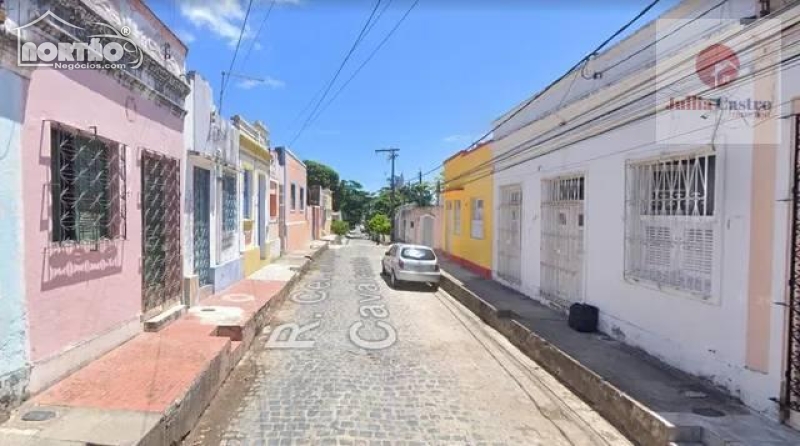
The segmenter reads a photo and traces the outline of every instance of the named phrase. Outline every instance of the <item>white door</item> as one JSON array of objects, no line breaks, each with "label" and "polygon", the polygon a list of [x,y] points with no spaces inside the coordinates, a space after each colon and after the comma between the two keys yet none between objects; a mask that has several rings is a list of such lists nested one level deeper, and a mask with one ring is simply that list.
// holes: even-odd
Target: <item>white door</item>
[{"label": "white door", "polygon": [[540,263],[541,279],[541,294],[558,305],[565,307],[583,300],[584,214],[584,176],[571,176],[544,181],[542,186],[541,259]]},{"label": "white door", "polygon": [[501,191],[500,217],[498,231],[498,266],[497,273],[499,277],[510,283],[521,284],[521,224],[522,202],[522,191],[520,185],[504,186]]},{"label": "white door", "polygon": [[426,246],[433,248],[434,220],[433,216],[427,215],[422,216],[420,221],[422,226],[421,235],[422,233],[422,238],[421,243]]}]

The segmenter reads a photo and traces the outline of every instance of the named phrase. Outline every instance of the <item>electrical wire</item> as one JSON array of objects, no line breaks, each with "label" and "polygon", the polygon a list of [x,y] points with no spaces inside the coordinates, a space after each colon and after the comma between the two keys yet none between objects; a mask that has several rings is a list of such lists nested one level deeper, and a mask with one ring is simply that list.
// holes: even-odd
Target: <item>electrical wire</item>
[{"label": "electrical wire", "polygon": [[[498,123],[463,150],[469,150],[482,142],[495,131],[515,117],[524,110],[531,104],[538,99],[580,67],[588,60],[602,50],[608,44],[624,32],[632,25],[651,10],[661,0],[655,0],[650,3],[641,11],[589,53],[582,58],[570,68],[560,76],[519,106],[511,113],[504,118]],[[425,176],[442,167],[442,163],[422,176]]]},{"label": "electrical wire", "polygon": [[[512,168],[532,160],[559,150],[602,135],[620,128],[652,117],[659,112],[655,111],[620,124],[614,127],[553,148],[543,153],[538,153],[526,158],[483,174],[458,183],[459,187],[487,177]],[[718,125],[716,122],[709,125],[697,129],[660,140],[654,141],[649,141],[640,145],[630,147],[601,155],[588,159],[551,167],[549,170],[554,170],[573,165],[577,165],[611,156],[615,156],[622,153],[653,145],[657,145],[665,141],[687,135],[702,130],[707,130]],[[777,63],[766,67],[753,74],[770,74],[769,70],[780,65],[785,65],[780,71],[795,67],[800,61],[800,54],[796,54]],[[791,101],[786,101],[777,105],[782,106],[792,102]],[[724,122],[728,122],[739,118],[734,117]],[[760,125],[770,120],[765,120],[755,125]],[[660,150],[663,148],[657,147],[653,150]],[[798,45],[799,43],[795,43],[792,45]]]},{"label": "electrical wire", "polygon": [[[237,41],[232,59],[228,71],[229,75],[232,72],[246,27],[249,16],[251,11],[253,0],[249,0],[248,4]],[[229,83],[230,76],[227,77],[223,76],[220,94],[220,99],[224,99],[224,94],[228,81]]]},{"label": "electrical wire", "polygon": [[350,83],[371,60],[375,55],[388,41],[418,4],[420,0],[415,0],[414,2],[388,33],[344,83],[339,88],[326,104],[324,105],[313,119],[311,123],[315,122],[327,109]]},{"label": "electrical wire", "polygon": [[359,45],[365,36],[366,32],[376,13],[382,1],[383,0],[377,0],[367,20],[362,27],[361,30],[334,74],[327,84],[320,99],[319,99],[302,126],[289,143],[289,147],[300,137],[308,126],[312,118],[327,97],[328,94],[341,73],[344,67]]},{"label": "electrical wire", "polygon": [[[451,182],[457,179],[471,175],[476,171],[484,170],[490,166],[506,159],[516,156],[522,151],[526,149],[523,145],[531,142],[537,138],[556,129],[549,129],[543,134],[539,134],[508,150],[501,154],[497,155],[465,172],[463,172],[455,177],[447,181]],[[573,120],[587,115],[591,113],[596,112],[610,103],[623,97],[636,89],[648,91],[652,88],[651,81],[656,79],[655,75],[649,78],[600,105],[592,109],[586,111],[571,118]],[[602,112],[606,116],[637,101],[644,99],[657,93],[659,91],[655,91],[638,98],[612,110]],[[671,70],[681,70],[682,65],[692,59],[693,55],[678,63]],[[735,38],[748,31],[750,28],[744,28],[726,39],[728,40]],[[694,73],[691,73],[678,80],[684,80],[693,77]],[[591,122],[591,120],[576,127],[569,128],[571,130]],[[674,85],[675,81],[666,86]],[[784,8],[781,12],[789,9]]]},{"label": "electrical wire", "polygon": [[255,35],[251,41],[251,43],[243,59],[242,66],[245,67],[249,59],[250,55],[260,36],[265,25],[270,17],[272,11],[275,5],[277,0],[272,0],[268,9],[263,18]]}]

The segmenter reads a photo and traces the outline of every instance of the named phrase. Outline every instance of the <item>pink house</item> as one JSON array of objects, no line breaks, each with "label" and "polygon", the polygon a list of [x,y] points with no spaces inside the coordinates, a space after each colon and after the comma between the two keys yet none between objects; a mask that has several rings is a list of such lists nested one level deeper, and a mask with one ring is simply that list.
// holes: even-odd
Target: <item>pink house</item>
[{"label": "pink house", "polygon": [[[67,70],[42,67],[33,70],[25,86],[21,149],[24,244],[24,288],[28,322],[30,376],[29,391],[34,394],[79,367],[142,331],[145,320],[180,302],[182,287],[180,236],[182,206],[181,194],[184,100],[190,89],[181,76],[187,49],[140,0],[109,2],[102,8],[90,6],[91,2],[68,2],[73,15],[121,27],[120,20],[139,24],[132,36],[142,50],[143,63],[139,69]],[[43,24],[60,19],[52,15],[26,25],[24,41],[64,40],[69,36],[48,34],[54,29]]]},{"label": "pink house", "polygon": [[278,147],[279,161],[284,173],[284,213],[282,233],[283,251],[291,251],[308,249],[311,239],[311,221],[312,215],[307,202],[307,179],[306,166],[298,157],[285,147]]}]

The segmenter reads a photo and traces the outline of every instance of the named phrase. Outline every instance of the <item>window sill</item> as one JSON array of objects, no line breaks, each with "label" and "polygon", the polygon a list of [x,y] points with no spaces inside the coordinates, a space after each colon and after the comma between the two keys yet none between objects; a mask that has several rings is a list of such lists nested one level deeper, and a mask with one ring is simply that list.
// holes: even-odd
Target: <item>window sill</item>
[{"label": "window sill", "polygon": [[720,304],[719,300],[712,295],[706,295],[681,289],[670,285],[666,285],[646,279],[637,278],[626,274],[623,280],[630,285],[648,289],[652,291],[660,292],[672,296],[679,297],[690,300],[709,305],[717,306]]}]

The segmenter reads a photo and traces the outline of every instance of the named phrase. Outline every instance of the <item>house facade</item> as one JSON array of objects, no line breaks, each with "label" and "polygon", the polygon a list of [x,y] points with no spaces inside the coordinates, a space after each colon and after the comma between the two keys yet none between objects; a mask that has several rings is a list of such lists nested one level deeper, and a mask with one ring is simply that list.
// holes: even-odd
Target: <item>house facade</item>
[{"label": "house facade", "polygon": [[270,216],[268,194],[270,190],[269,176],[271,161],[271,154],[269,148],[269,131],[263,124],[257,121],[251,124],[239,116],[234,116],[233,121],[234,125],[239,131],[240,162],[241,220],[241,237],[240,248],[242,252],[244,267],[244,277],[249,276],[269,263],[270,245],[268,241]]},{"label": "house facade", "polygon": [[[3,185],[3,226],[7,231],[0,243],[19,260],[0,266],[5,285],[14,290],[13,297],[4,297],[1,304],[15,320],[5,328],[12,331],[0,354],[9,356],[11,369],[21,361],[19,347],[24,338],[27,393],[35,393],[143,330],[143,322],[182,301],[182,252],[181,247],[184,102],[190,88],[183,77],[186,47],[140,0],[131,0],[100,5],[88,2],[21,1],[6,20],[4,32],[15,29],[24,44],[69,41],[79,34],[68,31],[82,24],[103,23],[116,27],[130,25],[132,38],[142,50],[143,63],[140,69],[60,70],[41,65],[23,73],[1,69],[4,113],[0,121],[16,139],[2,169],[17,163]],[[24,299],[25,311],[20,312],[18,299]],[[15,241],[4,239],[13,234]]]},{"label": "house facade", "polygon": [[311,225],[307,200],[307,176],[305,164],[290,150],[284,147],[277,147],[279,162],[284,172],[284,202],[283,211],[285,216],[282,226],[282,235],[283,251],[308,250],[311,239]]},{"label": "house facade", "polygon": [[419,206],[412,203],[404,205],[398,207],[395,213],[395,220],[394,224],[397,229],[397,235],[400,242],[427,246],[437,250],[442,250],[442,237],[441,206]]},{"label": "house facade", "polygon": [[443,185],[444,215],[440,222],[442,226],[442,251],[451,259],[485,277],[491,277],[492,266],[493,216],[494,191],[491,161],[493,154],[491,142],[485,142],[469,150],[459,152],[446,160],[443,167]]},{"label": "house facade", "polygon": [[573,302],[589,303],[599,309],[601,331],[689,373],[709,379],[763,414],[797,423],[800,404],[798,345],[800,297],[795,280],[798,215],[791,202],[797,199],[798,107],[800,68],[785,62],[797,54],[795,25],[800,17],[800,8],[774,4],[769,12],[758,1],[728,1],[723,9],[700,1],[683,1],[655,21],[591,59],[560,82],[497,119],[494,135],[494,198],[496,206],[492,275],[499,281],[546,304],[566,311]]},{"label": "house facade", "polygon": [[[3,180],[0,184],[0,250],[8,254],[9,259],[24,259],[24,223],[22,154],[21,141],[25,103],[31,72],[18,68],[16,57],[16,38],[0,27],[0,97],[4,98],[0,103],[0,134],[7,135],[8,141],[0,168],[0,176]],[[30,375],[28,340],[27,308],[25,294],[24,263],[15,261],[9,261],[0,267],[0,317],[0,339],[5,340],[0,345],[0,411],[14,406],[27,394]]]},{"label": "house facade", "polygon": [[185,119],[184,141],[186,149],[184,222],[183,235],[185,290],[186,303],[192,303],[214,292],[226,288],[243,277],[244,271],[239,245],[239,198],[237,180],[239,161],[239,131],[231,122],[220,117],[215,108],[210,84],[196,72],[191,72],[186,76],[192,90],[186,101],[187,115]]}]

